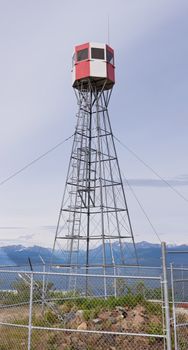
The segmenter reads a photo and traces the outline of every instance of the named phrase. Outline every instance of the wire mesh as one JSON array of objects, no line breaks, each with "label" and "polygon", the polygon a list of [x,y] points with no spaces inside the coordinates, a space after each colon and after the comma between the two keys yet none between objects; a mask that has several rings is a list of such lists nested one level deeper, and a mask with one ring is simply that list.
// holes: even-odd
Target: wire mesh
[{"label": "wire mesh", "polygon": [[[54,273],[49,273],[22,271],[0,271],[1,288],[0,293],[0,349],[24,349],[75,350],[84,349],[91,350],[96,348],[113,350],[118,349],[164,349],[165,338],[163,316],[163,310],[161,280],[159,276],[111,275],[83,274]],[[70,281],[70,276],[74,281],[72,291],[67,285],[67,280]],[[85,289],[86,282],[88,287],[86,296]]]},{"label": "wire mesh", "polygon": [[173,275],[174,297],[174,304],[175,314],[174,318],[175,324],[175,330],[177,337],[177,342],[176,346],[178,350],[186,350],[188,347],[188,292],[188,268],[180,267],[178,268],[173,268]]}]

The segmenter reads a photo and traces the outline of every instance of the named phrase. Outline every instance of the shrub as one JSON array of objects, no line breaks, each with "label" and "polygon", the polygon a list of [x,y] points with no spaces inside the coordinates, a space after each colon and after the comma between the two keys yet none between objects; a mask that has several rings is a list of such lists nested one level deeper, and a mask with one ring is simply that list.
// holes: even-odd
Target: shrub
[{"label": "shrub", "polygon": [[51,324],[54,324],[59,322],[58,317],[55,313],[50,310],[48,310],[47,312],[46,310],[44,317],[45,321],[46,321]]},{"label": "shrub", "polygon": [[[149,322],[148,325],[147,330],[148,334],[164,335],[163,334],[163,328],[161,323],[153,322]],[[149,344],[153,344],[153,343],[161,341],[161,338],[155,337],[150,337],[149,340]]]}]

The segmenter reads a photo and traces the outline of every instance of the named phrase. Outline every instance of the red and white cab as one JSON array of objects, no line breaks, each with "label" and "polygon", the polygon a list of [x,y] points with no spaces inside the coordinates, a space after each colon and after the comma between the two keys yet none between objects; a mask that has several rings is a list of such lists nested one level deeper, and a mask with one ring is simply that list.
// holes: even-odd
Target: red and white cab
[{"label": "red and white cab", "polygon": [[72,62],[72,83],[74,88],[79,88],[80,84],[83,84],[89,81],[93,83],[94,82],[95,86],[102,90],[103,86],[105,90],[111,89],[115,82],[115,76],[114,55],[114,51],[109,45],[101,43],[87,43],[75,46]]}]

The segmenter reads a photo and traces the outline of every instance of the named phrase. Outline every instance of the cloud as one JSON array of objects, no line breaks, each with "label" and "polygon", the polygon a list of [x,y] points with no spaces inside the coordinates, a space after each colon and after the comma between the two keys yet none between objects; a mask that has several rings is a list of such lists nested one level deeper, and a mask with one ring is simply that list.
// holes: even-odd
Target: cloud
[{"label": "cloud", "polygon": [[19,230],[17,229],[21,230],[26,229],[26,227],[14,226],[0,226],[0,230]]},{"label": "cloud", "polygon": [[[182,176],[171,179],[164,179],[164,181],[160,179],[144,178],[131,179],[127,179],[127,181],[131,186],[136,187],[162,187],[164,188],[169,187],[168,184],[171,186],[175,187],[184,186],[188,186],[188,175],[182,175]],[[125,179],[125,183],[126,185],[126,181]]]},{"label": "cloud", "polygon": [[47,225],[39,227],[44,230],[51,230],[49,231],[54,230],[55,230],[57,226],[53,225]]},{"label": "cloud", "polygon": [[26,235],[22,235],[18,237],[18,239],[23,240],[32,240],[35,235],[36,234],[30,234]]}]

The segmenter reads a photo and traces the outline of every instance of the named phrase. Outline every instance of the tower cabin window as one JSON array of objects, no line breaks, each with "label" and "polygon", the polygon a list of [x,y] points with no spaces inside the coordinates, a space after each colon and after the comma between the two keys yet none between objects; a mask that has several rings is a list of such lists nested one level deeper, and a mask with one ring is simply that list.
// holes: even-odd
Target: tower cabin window
[{"label": "tower cabin window", "polygon": [[91,55],[92,59],[99,59],[104,60],[104,49],[100,48],[91,48]]},{"label": "tower cabin window", "polygon": [[88,48],[84,48],[86,49],[79,50],[77,53],[77,61],[79,62],[85,60],[89,59],[88,58]]},{"label": "tower cabin window", "polygon": [[107,49],[106,54],[107,58],[107,62],[114,65],[114,56],[112,52]]}]

